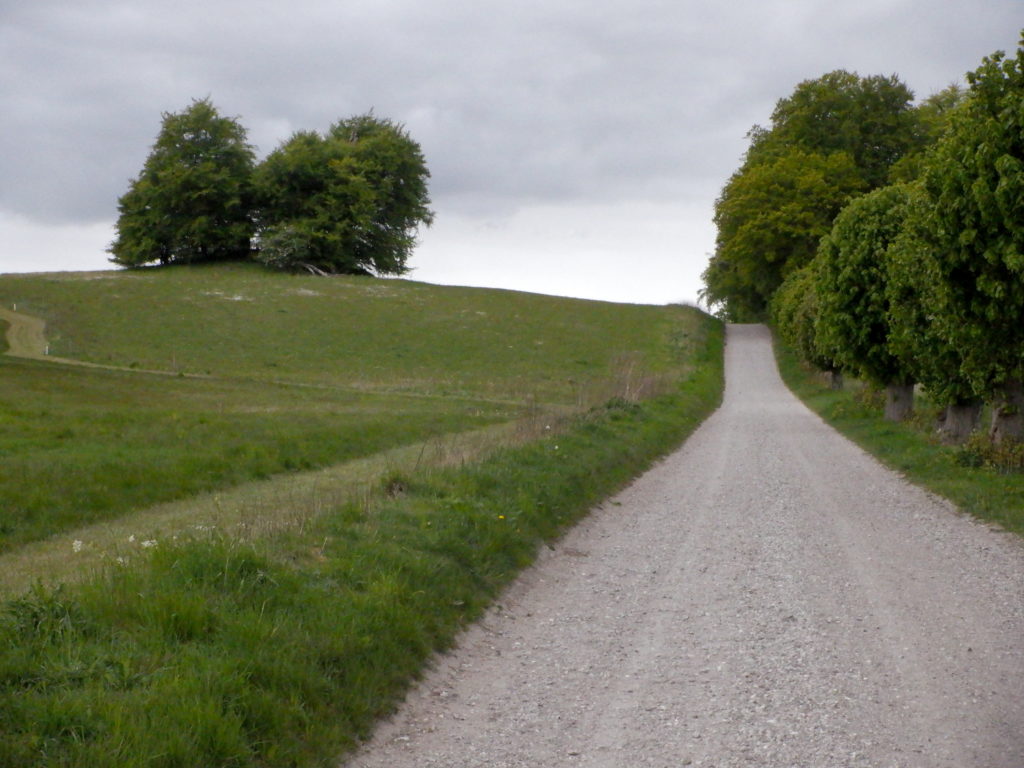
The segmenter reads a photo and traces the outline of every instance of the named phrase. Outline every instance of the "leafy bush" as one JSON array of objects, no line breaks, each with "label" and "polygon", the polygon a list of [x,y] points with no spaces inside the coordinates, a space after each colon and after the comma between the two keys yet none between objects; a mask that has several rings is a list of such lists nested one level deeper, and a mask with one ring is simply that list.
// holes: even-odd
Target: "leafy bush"
[{"label": "leafy bush", "polygon": [[1002,473],[1019,473],[1024,472],[1024,442],[1014,440],[1007,438],[999,442],[994,442],[986,435],[979,433],[975,433],[956,451],[956,461],[958,465],[965,467],[987,467]]}]

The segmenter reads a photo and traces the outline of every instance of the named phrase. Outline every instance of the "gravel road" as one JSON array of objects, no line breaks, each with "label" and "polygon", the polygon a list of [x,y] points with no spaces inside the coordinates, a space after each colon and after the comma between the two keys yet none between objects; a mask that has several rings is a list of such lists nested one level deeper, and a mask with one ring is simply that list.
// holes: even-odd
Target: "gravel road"
[{"label": "gravel road", "polygon": [[347,765],[357,768],[667,767],[688,766],[931,768],[1022,768],[1024,764],[1024,550],[1019,539],[961,515],[948,505],[901,480],[823,424],[785,389],[778,376],[764,326],[729,326],[727,349],[727,386],[724,404],[683,447],[576,527],[517,582],[483,621],[464,634],[456,651],[442,658],[397,713]]}]

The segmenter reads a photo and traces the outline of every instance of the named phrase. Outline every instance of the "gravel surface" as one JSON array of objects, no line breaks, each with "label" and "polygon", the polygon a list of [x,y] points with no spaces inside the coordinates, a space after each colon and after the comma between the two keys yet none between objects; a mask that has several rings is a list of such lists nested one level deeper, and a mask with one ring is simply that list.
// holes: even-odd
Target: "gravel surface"
[{"label": "gravel surface", "polygon": [[1019,539],[957,513],[952,506],[906,483],[827,427],[782,386],[764,326],[729,326],[726,401],[686,445],[581,523],[516,582],[484,620],[464,634],[456,651],[440,659],[400,710],[347,765],[362,768],[660,767],[678,766],[1004,768],[1024,767],[1024,550]]}]

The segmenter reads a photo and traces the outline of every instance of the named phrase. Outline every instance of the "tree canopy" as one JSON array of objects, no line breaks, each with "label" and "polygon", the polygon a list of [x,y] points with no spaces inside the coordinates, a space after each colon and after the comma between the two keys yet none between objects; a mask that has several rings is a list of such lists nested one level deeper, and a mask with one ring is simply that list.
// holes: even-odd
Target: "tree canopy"
[{"label": "tree canopy", "polygon": [[715,222],[718,227],[716,250],[704,275],[705,287],[702,296],[709,305],[717,305],[727,318],[743,320],[764,320],[769,301],[787,275],[807,264],[838,211],[853,197],[886,183],[891,165],[924,141],[910,90],[894,76],[863,77],[839,69],[817,79],[801,82],[790,96],[777,102],[769,129],[757,125],[749,132],[750,145],[742,167],[729,179],[716,203]]},{"label": "tree canopy", "polygon": [[818,78],[801,82],[790,96],[779,101],[772,114],[770,130],[754,127],[748,158],[754,160],[783,153],[795,147],[811,152],[827,155],[838,152],[850,154],[868,190],[886,184],[889,166],[923,142],[918,114],[912,106],[913,92],[894,75],[861,77],[845,70],[836,70]]},{"label": "tree canopy", "polygon": [[815,270],[816,263],[813,262],[791,274],[783,283],[773,297],[771,307],[771,318],[785,341],[798,352],[802,359],[819,370],[831,373],[835,381],[839,373],[839,364],[823,350],[817,339],[817,320],[819,309]]},{"label": "tree canopy", "polygon": [[298,132],[268,156],[256,171],[256,185],[259,193],[260,261],[279,267],[330,273],[402,274],[416,241],[417,227],[432,223],[427,186],[429,173],[419,147],[401,126],[369,114],[337,122],[324,136],[312,131]]},{"label": "tree canopy", "polygon": [[222,117],[208,99],[195,101],[181,113],[164,113],[161,130],[139,176],[131,182],[129,190],[120,198],[116,238],[109,248],[113,262],[125,266],[139,266],[156,262],[165,264],[248,258],[250,250],[250,238],[253,232],[251,176],[255,161],[252,147],[246,142],[246,130],[234,119]]},{"label": "tree canopy", "polygon": [[[337,121],[325,135],[312,131],[298,131],[258,165],[244,129],[236,119],[222,118],[209,100],[203,98],[180,113],[164,113],[161,130],[140,175],[120,199],[116,238],[108,249],[117,265],[136,266],[253,258],[276,268],[324,273],[399,274],[405,273],[419,226],[432,223],[427,186],[429,175],[421,149],[400,124],[368,114]],[[258,234],[255,250],[250,240]]]},{"label": "tree canopy", "polygon": [[795,149],[740,170],[730,179],[715,206],[716,252],[705,274],[705,300],[726,305],[730,319],[743,320],[764,319],[770,299],[787,275],[806,265],[814,255],[820,238],[828,232],[835,216],[851,198],[863,191],[864,185],[850,156],[843,152],[826,155]]}]

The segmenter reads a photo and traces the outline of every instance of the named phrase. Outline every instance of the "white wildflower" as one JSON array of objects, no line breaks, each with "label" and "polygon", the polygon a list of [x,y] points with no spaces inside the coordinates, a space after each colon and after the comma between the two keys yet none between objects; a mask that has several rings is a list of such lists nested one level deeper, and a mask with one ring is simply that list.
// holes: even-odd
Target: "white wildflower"
[{"label": "white wildflower", "polygon": [[141,542],[141,546],[148,549],[157,546],[157,541],[153,539],[150,540],[145,540]]},{"label": "white wildflower", "polygon": [[80,540],[74,540],[72,543],[72,548],[73,552],[77,553],[81,551],[83,547],[83,542]]},{"label": "white wildflower", "polygon": [[133,543],[137,540],[134,534],[130,535],[129,534],[128,539],[127,539],[129,543]]}]

